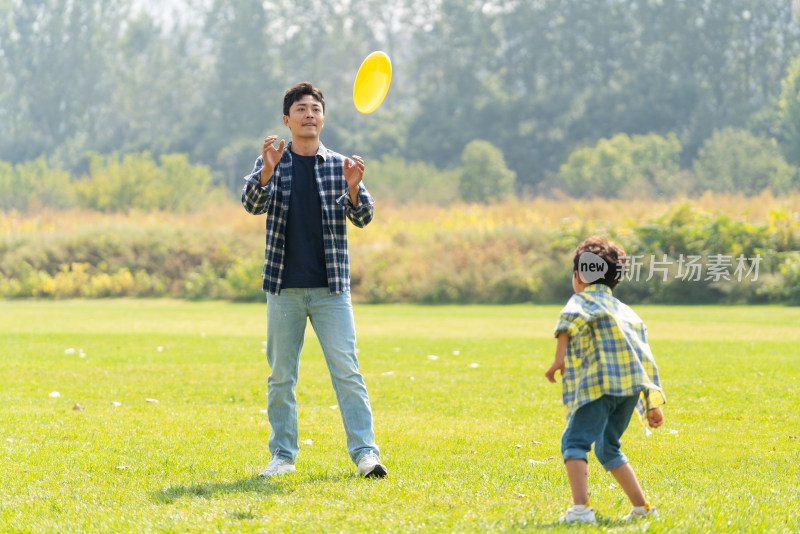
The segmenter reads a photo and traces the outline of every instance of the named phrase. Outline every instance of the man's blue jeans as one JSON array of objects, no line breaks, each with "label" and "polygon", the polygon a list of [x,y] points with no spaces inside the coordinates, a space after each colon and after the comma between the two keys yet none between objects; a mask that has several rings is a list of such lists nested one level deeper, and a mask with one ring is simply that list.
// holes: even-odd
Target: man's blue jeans
[{"label": "man's blue jeans", "polygon": [[304,341],[306,325],[309,319],[323,350],[342,417],[347,438],[347,451],[355,464],[370,450],[378,456],[379,452],[374,440],[373,419],[366,386],[360,373],[356,352],[356,334],[349,292],[333,294],[326,288],[282,289],[279,295],[267,294],[267,357],[271,372],[268,381],[268,416],[272,431],[269,440],[269,448],[273,456],[294,463],[299,450],[295,387],[298,378],[299,360]]}]

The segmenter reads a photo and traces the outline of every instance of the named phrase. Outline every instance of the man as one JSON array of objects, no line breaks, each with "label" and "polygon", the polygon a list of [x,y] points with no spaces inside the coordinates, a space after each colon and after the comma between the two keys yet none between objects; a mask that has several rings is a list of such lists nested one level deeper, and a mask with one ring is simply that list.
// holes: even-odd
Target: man
[{"label": "man", "polygon": [[268,381],[268,416],[272,431],[268,443],[273,458],[261,476],[272,477],[295,471],[295,460],[299,451],[295,387],[307,319],[311,322],[322,348],[337,397],[347,437],[347,450],[362,477],[384,477],[388,470],[378,461],[379,449],[375,443],[371,407],[356,355],[356,339],[351,300],[346,218],[359,228],[372,221],[374,201],[362,183],[365,167],[363,159],[353,155],[353,161],[324,147],[319,140],[325,120],[325,102],[321,91],[305,81],[289,89],[284,96],[283,121],[291,133],[291,141],[287,147],[284,140],[275,148],[276,136],[266,137],[259,157],[243,189],[242,202],[247,212],[257,215],[266,213],[266,241],[263,288],[267,295],[267,357],[271,372]]}]

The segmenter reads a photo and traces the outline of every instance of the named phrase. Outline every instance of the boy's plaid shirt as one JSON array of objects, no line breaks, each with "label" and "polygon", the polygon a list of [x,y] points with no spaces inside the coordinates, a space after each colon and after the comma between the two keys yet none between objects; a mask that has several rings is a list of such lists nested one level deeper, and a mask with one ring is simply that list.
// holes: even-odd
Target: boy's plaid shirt
[{"label": "boy's plaid shirt", "polygon": [[[353,207],[349,197],[349,190],[343,173],[345,157],[324,147],[321,143],[317,153],[316,178],[322,206],[323,236],[328,283],[331,293],[341,293],[350,290],[350,277],[346,217],[350,219],[356,227],[364,227],[371,221],[374,213],[374,201],[362,183],[359,184],[358,207]],[[284,263],[285,232],[291,192],[292,162],[291,141],[285,148],[280,161],[276,166],[269,183],[263,189],[258,181],[263,162],[262,155],[257,158],[253,172],[244,178],[246,182],[242,194],[242,203],[247,212],[255,215],[266,214],[266,236],[265,261],[262,273],[264,291],[273,294],[280,294]]]},{"label": "boy's plaid shirt", "polygon": [[562,332],[569,333],[570,339],[565,357],[565,369],[562,383],[564,404],[568,418],[580,407],[605,395],[622,396],[641,395],[637,409],[641,418],[648,410],[664,404],[665,400],[654,358],[646,338],[646,327],[634,311],[614,297],[610,288],[602,284],[593,284],[580,293],[574,294],[562,310],[555,331],[555,336]]}]

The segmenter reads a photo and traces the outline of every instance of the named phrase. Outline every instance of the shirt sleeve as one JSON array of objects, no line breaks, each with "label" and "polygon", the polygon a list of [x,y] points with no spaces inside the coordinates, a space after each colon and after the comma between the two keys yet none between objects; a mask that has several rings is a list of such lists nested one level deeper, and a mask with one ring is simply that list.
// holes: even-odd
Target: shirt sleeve
[{"label": "shirt sleeve", "polygon": [[337,204],[344,207],[346,215],[356,227],[362,228],[371,222],[374,215],[374,200],[365,187],[363,183],[359,183],[358,206],[354,206],[349,197],[349,192],[342,195],[336,199]]},{"label": "shirt sleeve", "polygon": [[274,170],[270,180],[264,188],[260,184],[260,175],[263,164],[262,155],[256,159],[254,170],[248,175],[244,177],[245,183],[243,188],[241,201],[243,206],[247,212],[255,215],[259,215],[267,212],[268,206],[271,199],[274,198],[276,189],[275,184],[276,178]]},{"label": "shirt sleeve", "polygon": [[592,319],[592,315],[586,310],[585,303],[577,294],[572,296],[567,304],[562,310],[560,314],[559,319],[554,331],[554,337],[557,337],[560,333],[565,332],[572,338],[579,336]]}]

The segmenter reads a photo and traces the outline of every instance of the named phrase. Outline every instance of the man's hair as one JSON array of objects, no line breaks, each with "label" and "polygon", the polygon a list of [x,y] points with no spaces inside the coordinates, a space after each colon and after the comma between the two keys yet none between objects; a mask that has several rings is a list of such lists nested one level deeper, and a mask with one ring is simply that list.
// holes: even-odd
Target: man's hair
[{"label": "man's hair", "polygon": [[573,271],[580,274],[579,267],[580,256],[587,252],[594,254],[605,261],[608,268],[604,276],[591,283],[597,283],[607,285],[612,289],[616,287],[623,276],[627,262],[627,256],[622,246],[601,236],[591,236],[579,244],[575,251],[573,262]]},{"label": "man's hair", "polygon": [[310,95],[322,105],[323,115],[325,112],[325,104],[324,97],[321,91],[313,86],[310,82],[301,82],[286,91],[284,98],[283,105],[283,115],[288,116],[291,108],[292,104],[301,99],[306,95]]}]

